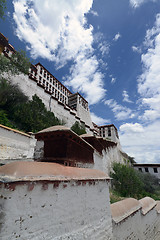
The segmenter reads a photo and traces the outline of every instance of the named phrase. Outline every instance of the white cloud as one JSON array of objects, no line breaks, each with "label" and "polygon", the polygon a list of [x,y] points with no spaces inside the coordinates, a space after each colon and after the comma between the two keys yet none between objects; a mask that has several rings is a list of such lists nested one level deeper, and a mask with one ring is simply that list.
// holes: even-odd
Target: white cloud
[{"label": "white cloud", "polygon": [[141,48],[140,47],[132,46],[133,53],[134,52],[141,53]]},{"label": "white cloud", "polygon": [[108,48],[110,48],[109,44],[108,44],[104,41],[100,43],[99,43],[98,47],[104,57],[105,54],[108,54],[110,49]]},{"label": "white cloud", "polygon": [[97,12],[92,10],[91,9],[90,13],[95,16],[99,16]]},{"label": "white cloud", "polygon": [[123,106],[119,104],[114,100],[112,99],[108,99],[110,100],[106,100],[104,103],[109,106],[112,110],[114,114],[116,119],[118,120],[122,120],[131,119],[135,117],[137,115],[134,112],[134,111],[129,108]]},{"label": "white cloud", "polygon": [[142,68],[143,73],[139,76],[138,81],[138,91],[140,95],[139,106],[143,113],[138,117],[142,124],[136,123],[127,123],[120,126],[120,140],[123,148],[129,155],[134,156],[136,161],[142,163],[160,163],[160,130],[159,132],[160,126],[160,66],[160,14],[157,14],[155,23],[153,28],[147,30],[145,39],[144,43],[145,51],[141,56]]},{"label": "white cloud", "polygon": [[91,118],[94,123],[98,125],[103,125],[111,123],[110,122],[110,120],[102,118],[96,115],[92,112],[91,113]]},{"label": "white cloud", "polygon": [[122,94],[123,98],[124,103],[125,102],[132,103],[134,102],[130,100],[129,97],[128,93],[125,89]]},{"label": "white cloud", "polygon": [[113,39],[115,41],[117,41],[121,36],[120,32],[119,34],[118,32]]},{"label": "white cloud", "polygon": [[160,121],[158,121],[146,126],[142,126],[141,124],[137,123],[132,124],[128,123],[124,124],[120,126],[119,131],[120,140],[124,150],[130,155],[134,157],[137,162],[142,163],[159,163],[160,161],[160,141],[159,143],[160,135],[159,131],[160,127]]},{"label": "white cloud", "polygon": [[[84,0],[78,1],[72,0],[68,1],[62,0],[34,0],[29,1],[25,0],[13,0],[14,10],[14,18],[16,25],[16,35],[23,41],[27,42],[27,49],[30,49],[30,52],[33,58],[41,57],[55,62],[57,69],[62,67],[69,62],[67,61],[74,62],[70,70],[70,77],[66,76],[68,86],[72,86],[75,91],[80,91],[85,94],[85,96],[91,104],[101,100],[104,96],[105,92],[103,85],[103,75],[99,69],[99,60],[94,54],[93,43],[94,39],[93,34],[93,26],[87,24],[86,14],[92,11],[93,14],[92,8],[93,0]],[[103,45],[101,48],[102,54],[107,51],[107,46]]]},{"label": "white cloud", "polygon": [[[141,97],[142,107],[145,107],[144,114],[139,118],[146,120],[155,120],[159,118],[160,118],[160,107],[159,109],[160,103],[160,54],[160,14],[157,14],[155,24],[153,28],[148,30],[146,34],[145,42],[144,43],[148,48],[146,53],[142,54],[141,59],[143,67],[143,72],[141,76],[139,76],[138,83],[138,91]],[[146,44],[147,41],[147,46]]]},{"label": "white cloud", "polygon": [[158,0],[130,0],[130,3],[133,8],[137,8],[141,6],[143,4],[150,1],[152,2],[156,2]]},{"label": "white cloud", "polygon": [[103,80],[102,82],[103,77],[102,73],[98,71],[98,64],[99,64],[95,56],[93,56],[89,58],[83,56],[83,53],[80,57],[80,54],[75,61],[75,65],[71,68],[71,76],[68,76],[68,78],[65,83],[68,86],[72,86],[74,91],[78,90],[84,93],[85,93],[87,101],[91,104],[94,104],[100,101],[105,95],[105,91],[103,87]]},{"label": "white cloud", "polygon": [[114,84],[116,82],[116,78],[112,77],[111,79],[111,83]]}]

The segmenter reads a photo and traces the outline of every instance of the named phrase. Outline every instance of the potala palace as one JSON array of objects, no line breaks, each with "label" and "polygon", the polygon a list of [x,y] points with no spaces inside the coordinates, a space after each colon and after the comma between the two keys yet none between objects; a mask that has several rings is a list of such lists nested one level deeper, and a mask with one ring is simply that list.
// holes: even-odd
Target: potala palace
[{"label": "potala palace", "polygon": [[[149,197],[146,197],[139,200],[132,198],[128,198],[110,205],[109,187],[111,186],[111,179],[109,176],[113,162],[119,162],[125,164],[128,160],[127,155],[122,151],[116,127],[112,124],[103,126],[98,126],[92,122],[89,110],[88,102],[78,93],[72,93],[41,64],[37,63],[36,65],[32,65],[28,75],[21,74],[10,78],[14,84],[18,84],[21,90],[31,99],[34,94],[41,98],[47,109],[53,112],[60,119],[64,120],[66,126],[52,126],[36,133],[26,133],[0,125],[0,240],[13,240],[17,239],[22,240],[97,240],[160,240],[160,201],[156,201]],[[0,33],[0,53],[9,58],[16,51],[4,35]],[[77,121],[85,127],[87,133],[79,136],[69,128]]]}]

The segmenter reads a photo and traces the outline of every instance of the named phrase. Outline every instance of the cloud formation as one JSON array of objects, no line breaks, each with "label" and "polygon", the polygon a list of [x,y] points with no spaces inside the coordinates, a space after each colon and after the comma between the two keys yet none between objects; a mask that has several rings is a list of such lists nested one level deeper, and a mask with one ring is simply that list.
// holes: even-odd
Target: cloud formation
[{"label": "cloud formation", "polygon": [[[94,39],[93,34],[93,26],[88,24],[85,15],[90,12],[95,15],[99,14],[92,11],[93,0],[83,0],[79,1],[73,0],[68,1],[62,0],[33,0],[29,1],[25,0],[13,0],[14,10],[13,17],[16,24],[16,34],[20,40],[25,41],[27,45],[27,48],[30,52],[33,58],[41,57],[55,62],[57,68],[60,68],[66,65],[69,61],[73,63],[70,69],[70,76],[66,76],[68,86],[72,86],[75,91],[79,91],[85,94],[85,96],[90,103],[93,104],[103,99],[105,92],[103,85],[103,75],[100,70],[99,64],[99,60],[94,53],[93,44]],[[107,50],[107,46],[103,45],[101,47],[102,54]],[[95,98],[93,97],[96,91],[97,95]],[[93,94],[91,88],[92,86]],[[85,69],[88,68],[88,71]]]},{"label": "cloud formation", "polygon": [[158,129],[160,129],[160,121],[157,121],[153,123],[145,126],[143,126],[138,123],[127,123],[120,126],[119,131],[120,129],[119,133],[121,144],[125,147],[123,147],[126,152],[130,155],[134,157],[137,162],[142,163],[158,163],[160,162],[160,158],[159,137],[159,133]]},{"label": "cloud formation", "polygon": [[105,125],[110,123],[110,120],[109,119],[105,119],[98,116],[92,112],[91,113],[91,118],[94,123],[98,125]]},{"label": "cloud formation", "polygon": [[150,1],[152,2],[156,2],[158,0],[130,0],[130,3],[133,8],[137,8],[141,6],[143,4]]},{"label": "cloud formation", "polygon": [[120,37],[121,39],[121,34],[118,32],[113,39],[113,41],[117,41]]},{"label": "cloud formation", "polygon": [[120,126],[119,131],[120,139],[124,149],[128,154],[134,157],[137,162],[142,163],[160,163],[160,131],[159,133],[160,125],[160,67],[159,69],[160,63],[160,14],[157,14],[155,23],[152,28],[147,30],[144,42],[143,44],[145,48],[144,52],[141,56],[142,68],[142,74],[138,78],[138,93],[140,94],[139,107],[142,113],[139,117],[140,123],[126,123]]},{"label": "cloud formation", "polygon": [[131,119],[135,117],[135,113],[131,109],[126,107],[119,104],[113,99],[108,99],[110,100],[106,100],[104,103],[110,107],[113,112],[115,116],[116,119],[118,120],[122,120]]},{"label": "cloud formation", "polygon": [[122,94],[123,98],[123,101],[128,103],[132,103],[134,102],[130,100],[129,97],[128,93],[125,89]]},{"label": "cloud formation", "polygon": [[143,107],[145,107],[145,110],[143,114],[140,118],[146,120],[152,120],[152,121],[160,118],[160,66],[160,14],[157,14],[155,23],[152,29],[150,29],[147,31],[144,44],[147,46],[147,52],[141,55],[141,59],[143,67],[143,72],[141,76],[139,77],[138,82],[138,91],[141,97],[142,108]]}]

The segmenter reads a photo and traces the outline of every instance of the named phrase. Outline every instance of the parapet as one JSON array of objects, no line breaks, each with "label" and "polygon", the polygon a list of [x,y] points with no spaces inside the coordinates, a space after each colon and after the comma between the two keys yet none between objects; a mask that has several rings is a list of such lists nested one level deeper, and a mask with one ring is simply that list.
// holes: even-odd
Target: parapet
[{"label": "parapet", "polygon": [[5,165],[0,167],[0,182],[9,183],[9,182],[28,181],[52,181],[56,180],[60,181],[79,180],[110,180],[110,178],[104,173],[98,170],[92,169],[88,169],[64,166],[56,163],[34,162],[29,162],[25,161],[23,162],[17,161]]},{"label": "parapet", "polygon": [[102,150],[110,147],[113,147],[118,146],[116,145],[118,144],[113,141],[112,140],[103,138],[104,137],[95,136],[88,134],[84,134],[80,136],[80,137],[86,141],[95,148],[98,152],[102,154]]},{"label": "parapet", "polygon": [[156,206],[156,201],[153,199],[149,197],[144,197],[146,198],[143,198],[140,200],[139,201],[142,207],[142,214],[145,215]]},{"label": "parapet", "polygon": [[156,201],[156,205],[157,204],[155,208],[156,209],[158,214],[160,214],[160,201]]},{"label": "parapet", "polygon": [[141,206],[139,202],[139,201],[133,198],[129,198],[125,199],[121,201],[111,204],[111,210],[112,218],[115,223],[118,223],[122,221],[139,210],[140,208],[141,210]]}]

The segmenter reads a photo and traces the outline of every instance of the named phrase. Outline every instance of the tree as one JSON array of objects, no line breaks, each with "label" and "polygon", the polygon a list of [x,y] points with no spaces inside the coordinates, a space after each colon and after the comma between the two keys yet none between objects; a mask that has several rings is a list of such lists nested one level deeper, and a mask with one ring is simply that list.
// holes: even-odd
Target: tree
[{"label": "tree", "polygon": [[85,127],[77,121],[76,121],[71,128],[71,130],[75,132],[76,134],[81,135],[86,133]]},{"label": "tree", "polygon": [[30,61],[26,55],[25,51],[21,50],[20,51],[16,51],[16,52],[12,54],[11,58],[8,58],[1,54],[0,57],[0,74],[4,73],[5,72],[10,73],[12,75],[17,75],[23,73],[28,75],[29,69],[31,65]]},{"label": "tree", "polygon": [[25,103],[21,104],[18,105],[14,110],[13,119],[16,123],[20,129],[21,129],[28,132],[32,131],[33,132],[37,132],[41,130],[49,127],[55,125],[60,125],[63,123],[53,115],[55,114],[47,110],[44,104],[40,98],[36,95],[34,95],[31,100]]},{"label": "tree", "polygon": [[111,176],[113,179],[113,184],[115,191],[116,191],[122,195],[120,196],[126,197],[131,196],[129,197],[134,197],[140,195],[143,191],[144,184],[140,178],[138,177],[137,173],[132,167],[118,163],[113,163],[113,172],[111,172]]},{"label": "tree", "polygon": [[5,111],[0,109],[0,124],[4,125],[8,127],[13,127],[13,126],[9,120],[7,115]]},{"label": "tree", "polygon": [[0,80],[0,109],[2,109],[7,112],[6,113],[11,115],[13,113],[14,109],[18,104],[26,102],[28,99],[28,97],[24,95],[17,85],[12,84],[9,80],[5,80],[7,79],[1,77]]},{"label": "tree", "polygon": [[154,193],[158,190],[160,190],[159,181],[159,179],[158,178],[154,176],[149,173],[143,173],[139,171],[137,171],[137,173],[142,182],[143,182],[144,186],[144,190],[145,192],[153,194]]},{"label": "tree", "polygon": [[4,12],[6,8],[6,0],[0,0],[0,18],[4,19],[3,18],[4,16]]},{"label": "tree", "polygon": [[26,52],[22,50],[18,51],[16,51],[13,55],[12,53],[11,60],[11,61],[14,65],[16,69],[17,67],[18,72],[25,73],[23,74],[28,74],[29,70],[29,69],[31,65],[30,61],[26,55]]}]

